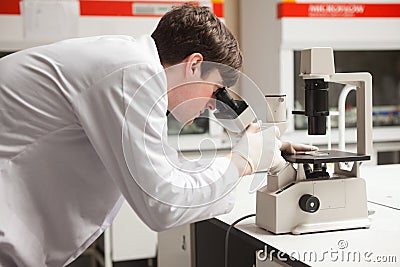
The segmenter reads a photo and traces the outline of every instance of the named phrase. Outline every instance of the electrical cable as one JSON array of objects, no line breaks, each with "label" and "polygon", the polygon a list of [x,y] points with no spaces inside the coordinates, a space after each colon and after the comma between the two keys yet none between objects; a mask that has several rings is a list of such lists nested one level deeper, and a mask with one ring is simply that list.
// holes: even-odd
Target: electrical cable
[{"label": "electrical cable", "polygon": [[224,266],[227,267],[228,267],[228,252],[229,238],[229,234],[231,230],[235,225],[241,221],[251,217],[256,216],[256,214],[250,214],[245,216],[244,216],[232,223],[227,230],[225,237],[225,247],[224,262]]},{"label": "electrical cable", "polygon": [[[227,267],[228,267],[228,263],[229,241],[229,235],[232,228],[238,223],[248,218],[256,216],[256,214],[249,214],[238,219],[229,226],[226,233],[225,238],[225,245],[224,262],[224,266]],[[389,208],[396,210],[400,210],[400,208],[394,207],[368,200],[368,202],[374,204]]]},{"label": "electrical cable", "polygon": [[367,202],[378,205],[389,208],[400,211],[400,208],[394,207],[380,203],[372,201],[370,201],[368,200]]}]

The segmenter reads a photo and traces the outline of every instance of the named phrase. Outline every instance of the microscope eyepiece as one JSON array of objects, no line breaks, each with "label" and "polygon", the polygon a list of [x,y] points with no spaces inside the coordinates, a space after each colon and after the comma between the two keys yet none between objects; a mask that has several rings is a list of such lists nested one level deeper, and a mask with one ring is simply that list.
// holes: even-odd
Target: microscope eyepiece
[{"label": "microscope eyepiece", "polygon": [[214,94],[217,100],[217,102],[223,103],[227,105],[231,108],[236,111],[239,108],[238,105],[228,92],[225,87],[221,87],[223,88],[218,88]]},{"label": "microscope eyepiece", "polygon": [[214,95],[216,99],[216,110],[214,114],[217,119],[234,119],[238,117],[248,106],[245,101],[232,99],[232,97],[227,90],[225,86],[221,88],[217,89]]}]

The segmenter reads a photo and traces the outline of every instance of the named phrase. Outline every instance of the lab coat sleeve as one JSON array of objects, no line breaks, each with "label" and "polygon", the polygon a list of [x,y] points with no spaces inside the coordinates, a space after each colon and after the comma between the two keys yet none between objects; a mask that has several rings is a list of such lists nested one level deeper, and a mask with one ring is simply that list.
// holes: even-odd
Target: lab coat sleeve
[{"label": "lab coat sleeve", "polygon": [[160,231],[180,225],[213,217],[230,211],[234,204],[234,188],[239,180],[238,171],[231,161],[224,157],[215,157],[211,159],[202,159],[195,161],[181,161],[176,151],[167,144],[167,102],[165,73],[150,65],[141,64],[127,67],[112,73],[75,97],[74,108],[77,117],[90,141],[107,170],[125,198],[141,219],[153,230]]}]

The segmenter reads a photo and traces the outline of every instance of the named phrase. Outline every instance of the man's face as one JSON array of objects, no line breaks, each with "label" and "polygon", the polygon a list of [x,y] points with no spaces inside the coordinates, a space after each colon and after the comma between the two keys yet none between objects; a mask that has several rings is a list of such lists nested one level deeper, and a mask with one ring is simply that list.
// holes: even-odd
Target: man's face
[{"label": "man's face", "polygon": [[183,82],[168,90],[168,109],[171,113],[180,123],[191,124],[195,118],[200,116],[206,109],[215,110],[215,102],[214,93],[218,88],[222,87],[222,79],[219,72],[216,68],[207,74],[206,77],[201,78],[201,72],[200,67],[194,70],[191,74],[187,75]]}]

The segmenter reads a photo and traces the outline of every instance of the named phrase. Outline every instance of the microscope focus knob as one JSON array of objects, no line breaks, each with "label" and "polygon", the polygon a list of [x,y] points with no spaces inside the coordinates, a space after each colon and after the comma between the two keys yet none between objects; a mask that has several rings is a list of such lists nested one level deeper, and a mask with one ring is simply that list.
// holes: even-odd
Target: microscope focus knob
[{"label": "microscope focus knob", "polygon": [[320,202],[318,198],[314,196],[309,194],[306,194],[302,196],[301,197],[299,200],[299,205],[302,210],[306,212],[312,213],[316,212],[319,208],[320,206]]}]

